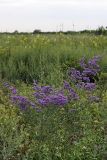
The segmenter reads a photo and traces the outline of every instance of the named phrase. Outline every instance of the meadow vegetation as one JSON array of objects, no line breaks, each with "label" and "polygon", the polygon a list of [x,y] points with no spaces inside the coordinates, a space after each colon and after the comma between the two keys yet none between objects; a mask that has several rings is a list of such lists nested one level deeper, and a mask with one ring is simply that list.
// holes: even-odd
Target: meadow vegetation
[{"label": "meadow vegetation", "polygon": [[47,35],[37,34],[21,35],[15,34],[11,35],[5,34],[0,34],[0,160],[107,160],[107,81],[107,37],[103,35],[90,35],[86,34],[80,35],[65,35],[61,33],[56,35],[46,34]]}]

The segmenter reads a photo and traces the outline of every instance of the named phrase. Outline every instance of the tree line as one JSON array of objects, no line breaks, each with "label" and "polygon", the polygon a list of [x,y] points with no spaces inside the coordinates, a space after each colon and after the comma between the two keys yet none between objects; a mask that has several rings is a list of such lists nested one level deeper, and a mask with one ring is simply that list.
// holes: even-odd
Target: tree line
[{"label": "tree line", "polygon": [[59,33],[68,34],[74,35],[79,34],[88,34],[103,35],[107,35],[107,27],[101,26],[96,29],[94,30],[87,30],[87,29],[79,31],[74,31],[70,30],[66,31],[59,30],[61,31],[51,31],[45,32],[39,29],[35,29],[34,31],[30,32],[20,32],[17,30],[16,30],[13,32],[7,32],[9,31],[4,32],[0,32],[0,34],[17,34],[15,35],[20,34],[26,34],[24,35],[31,34],[33,35],[38,34],[55,34]]}]

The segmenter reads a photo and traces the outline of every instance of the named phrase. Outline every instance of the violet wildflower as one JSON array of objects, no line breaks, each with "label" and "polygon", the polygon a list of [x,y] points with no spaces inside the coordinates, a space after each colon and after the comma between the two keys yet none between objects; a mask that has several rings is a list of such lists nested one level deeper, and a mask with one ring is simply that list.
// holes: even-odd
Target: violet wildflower
[{"label": "violet wildflower", "polygon": [[94,58],[89,60],[88,63],[89,66],[98,67],[99,69],[99,65],[97,63],[101,60],[101,56],[95,56]]},{"label": "violet wildflower", "polygon": [[84,89],[85,83],[86,82],[80,82],[76,84],[76,86],[79,90],[80,88]]},{"label": "violet wildflower", "polygon": [[50,95],[42,99],[39,99],[38,102],[40,105],[45,106],[53,105],[58,106],[62,106],[67,104],[68,103],[68,99],[67,96],[65,96],[61,94],[58,94],[54,95]]},{"label": "violet wildflower", "polygon": [[10,86],[8,82],[4,82],[3,85],[7,88],[11,87]]},{"label": "violet wildflower", "polygon": [[64,81],[64,90],[65,88],[68,92],[68,97],[69,101],[74,100],[80,99],[79,98],[79,97],[76,92],[75,92],[73,88],[71,88],[70,84],[66,81]]},{"label": "violet wildflower", "polygon": [[50,86],[40,86],[36,84],[35,83],[34,90],[35,88],[35,93],[33,95],[35,96],[36,100],[37,103],[41,106],[50,106],[48,105],[62,106],[68,103],[68,99],[67,96],[64,95],[64,91],[62,90],[58,90],[54,89]]},{"label": "violet wildflower", "polygon": [[36,92],[32,95],[36,96],[34,97],[38,99],[45,97],[46,96],[45,93],[40,92]]},{"label": "violet wildflower", "polygon": [[41,87],[37,85],[32,88],[36,91],[40,91],[41,89]]},{"label": "violet wildflower", "polygon": [[100,59],[100,58],[101,57],[97,56],[95,57],[92,59],[91,59],[86,63],[84,58],[81,59],[80,64],[80,65],[83,70],[81,72],[75,69],[74,68],[70,70],[70,74],[69,74],[72,81],[76,82],[76,86],[79,88],[82,88],[87,90],[92,91],[94,90],[96,85],[95,84],[95,79],[99,79],[97,77],[100,70],[100,68],[98,64],[98,63]]},{"label": "violet wildflower", "polygon": [[48,86],[42,86],[41,89],[42,92],[46,94],[50,94],[53,90],[52,87]]},{"label": "violet wildflower", "polygon": [[58,95],[52,95],[48,98],[50,98],[50,104],[61,106],[63,106],[67,104],[68,102],[68,97],[61,94],[56,94]]},{"label": "violet wildflower", "polygon": [[82,76],[79,70],[77,70],[74,68],[73,68],[69,71],[69,75],[74,82],[77,82],[82,80]]},{"label": "violet wildflower", "polygon": [[84,68],[82,75],[84,76],[85,75],[92,76],[96,76],[100,70],[100,65],[99,67],[98,63],[100,59],[100,58],[101,57],[98,56],[94,57],[94,58],[89,60],[87,64]]},{"label": "violet wildflower", "polygon": [[64,89],[70,90],[71,88],[70,84],[66,81],[64,81]]},{"label": "violet wildflower", "polygon": [[83,82],[88,82],[89,83],[90,82],[90,78],[88,77],[84,77],[82,78]]},{"label": "violet wildflower", "polygon": [[13,103],[14,104],[18,106],[18,108],[19,106],[21,110],[26,110],[28,107],[33,106],[34,107],[35,106],[34,103],[30,102],[31,101],[27,99],[29,98],[22,96],[17,95],[13,95],[12,94],[11,99]]},{"label": "violet wildflower", "polygon": [[12,94],[17,94],[17,89],[15,87],[11,86],[10,85],[9,90],[10,90]]},{"label": "violet wildflower", "polygon": [[4,82],[3,84],[11,93],[12,94],[17,94],[17,89],[15,87],[11,86],[10,86],[8,82]]},{"label": "violet wildflower", "polygon": [[80,61],[80,65],[82,69],[83,67],[83,69],[87,67],[85,66],[87,66],[85,62],[85,58],[83,57]]},{"label": "violet wildflower", "polygon": [[50,98],[48,97],[44,97],[46,98],[38,99],[38,101],[39,105],[44,106],[48,106],[50,103]]},{"label": "violet wildflower", "polygon": [[88,77],[92,76],[93,76],[93,77],[97,75],[97,73],[98,73],[96,69],[85,68],[82,73],[82,76],[90,76]]},{"label": "violet wildflower", "polygon": [[33,109],[34,108],[36,107],[35,103],[31,102],[30,101],[30,107],[31,105]]},{"label": "violet wildflower", "polygon": [[72,91],[70,91],[69,98],[71,100],[78,100],[79,98],[78,94],[76,92]]},{"label": "violet wildflower", "polygon": [[95,83],[86,83],[84,87],[86,90],[91,91],[95,90],[96,86]]}]

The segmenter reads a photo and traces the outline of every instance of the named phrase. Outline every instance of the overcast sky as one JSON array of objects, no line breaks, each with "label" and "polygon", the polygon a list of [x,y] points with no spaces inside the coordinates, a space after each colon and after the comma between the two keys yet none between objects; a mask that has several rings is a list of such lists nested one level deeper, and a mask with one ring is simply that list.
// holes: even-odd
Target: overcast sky
[{"label": "overcast sky", "polygon": [[88,29],[92,29],[102,25],[107,27],[107,0],[0,0],[0,31],[12,31],[16,30],[23,31],[31,31],[35,29],[40,29],[44,31],[52,30],[57,31],[61,29],[66,30],[79,30],[87,28]]}]

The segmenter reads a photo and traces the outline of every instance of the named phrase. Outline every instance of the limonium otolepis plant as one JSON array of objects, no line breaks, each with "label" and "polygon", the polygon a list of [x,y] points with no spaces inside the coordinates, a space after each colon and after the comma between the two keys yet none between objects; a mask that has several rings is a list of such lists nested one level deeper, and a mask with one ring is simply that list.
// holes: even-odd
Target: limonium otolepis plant
[{"label": "limonium otolepis plant", "polygon": [[3,85],[4,85],[4,87],[8,89],[10,93],[10,99],[12,102],[14,104],[20,108],[21,110],[25,110],[29,107],[35,108],[38,111],[45,107],[52,106],[65,107],[63,106],[67,105],[75,100],[76,101],[81,99],[81,96],[78,91],[80,90],[84,91],[87,97],[91,102],[95,101],[95,102],[99,101],[99,97],[97,97],[94,93],[94,92],[96,88],[96,82],[98,78],[100,70],[99,62],[101,59],[101,57],[100,56],[96,56],[91,59],[88,60],[88,63],[83,57],[80,61],[80,70],[78,70],[75,68],[70,68],[68,71],[68,80],[64,80],[63,85],[59,88],[54,88],[53,86],[47,85],[39,85],[34,79],[32,95],[33,97],[33,101],[32,101],[27,97],[20,95],[15,87],[12,86],[5,82]]}]

